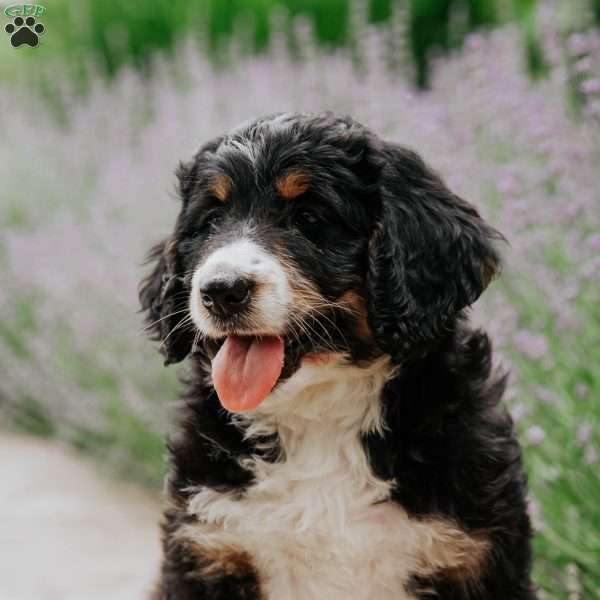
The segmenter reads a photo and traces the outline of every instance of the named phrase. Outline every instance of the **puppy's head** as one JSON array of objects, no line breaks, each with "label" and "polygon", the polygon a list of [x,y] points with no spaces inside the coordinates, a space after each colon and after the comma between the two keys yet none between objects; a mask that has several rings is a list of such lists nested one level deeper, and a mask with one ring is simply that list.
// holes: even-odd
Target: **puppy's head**
[{"label": "puppy's head", "polygon": [[202,147],[191,163],[179,167],[182,206],[172,235],[153,250],[154,270],[142,283],[140,299],[168,362],[178,362],[193,350],[213,359],[213,379],[222,401],[234,410],[247,410],[256,406],[278,381],[294,372],[303,360],[320,360],[329,353],[344,354],[351,363],[365,363],[385,353],[397,361],[423,353],[450,332],[455,317],[463,308],[474,302],[498,270],[499,259],[492,242],[501,236],[483,222],[474,208],[451,193],[412,151],[383,142],[350,118],[283,114],[252,121]]}]

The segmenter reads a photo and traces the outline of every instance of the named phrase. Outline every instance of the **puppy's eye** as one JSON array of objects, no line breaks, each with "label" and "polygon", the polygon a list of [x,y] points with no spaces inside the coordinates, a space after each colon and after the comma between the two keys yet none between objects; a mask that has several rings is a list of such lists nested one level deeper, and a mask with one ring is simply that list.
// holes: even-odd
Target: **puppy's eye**
[{"label": "puppy's eye", "polygon": [[320,220],[314,212],[309,210],[304,210],[296,214],[295,219],[295,223],[299,228],[304,230],[306,229],[310,230],[315,228],[320,224]]},{"label": "puppy's eye", "polygon": [[210,233],[215,231],[221,219],[217,214],[213,216],[209,215],[194,227],[191,233],[193,238],[195,238],[207,235]]},{"label": "puppy's eye", "polygon": [[211,227],[211,222],[209,221],[204,221],[204,222],[194,229],[192,233],[192,237],[197,238],[207,234]]}]

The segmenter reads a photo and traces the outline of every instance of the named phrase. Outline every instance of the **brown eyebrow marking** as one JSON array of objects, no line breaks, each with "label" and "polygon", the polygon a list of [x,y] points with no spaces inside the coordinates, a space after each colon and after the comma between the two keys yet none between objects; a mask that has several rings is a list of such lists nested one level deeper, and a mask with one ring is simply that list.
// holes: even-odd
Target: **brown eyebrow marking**
[{"label": "brown eyebrow marking", "polygon": [[232,182],[230,177],[226,175],[222,174],[221,175],[217,175],[212,179],[210,184],[209,191],[217,198],[223,202],[225,202],[231,190],[232,186]]},{"label": "brown eyebrow marking", "polygon": [[297,171],[291,171],[281,176],[276,180],[275,185],[278,192],[283,198],[290,199],[296,198],[307,191],[309,187],[309,177],[307,173],[303,171],[295,170]]}]

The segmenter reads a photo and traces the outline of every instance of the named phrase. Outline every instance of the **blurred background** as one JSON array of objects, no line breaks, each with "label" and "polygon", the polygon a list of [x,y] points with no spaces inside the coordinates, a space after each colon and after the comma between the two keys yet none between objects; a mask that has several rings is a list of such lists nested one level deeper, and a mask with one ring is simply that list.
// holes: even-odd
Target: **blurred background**
[{"label": "blurred background", "polygon": [[[169,231],[177,211],[173,172],[179,160],[189,158],[202,142],[248,118],[273,111],[301,110],[349,113],[386,138],[414,147],[508,238],[505,272],[474,308],[474,316],[491,331],[502,362],[512,370],[508,402],[523,444],[531,488],[530,507],[535,526],[535,578],[544,599],[600,599],[600,29],[600,0],[162,0],[48,0],[39,21],[47,27],[38,46],[13,48],[6,33],[0,44],[0,466],[0,598],[11,600],[134,598],[148,585],[157,559],[158,498],[165,467],[164,441],[177,391],[177,368],[166,369],[144,333],[135,294],[146,250]],[[12,20],[2,12],[3,27]]]}]

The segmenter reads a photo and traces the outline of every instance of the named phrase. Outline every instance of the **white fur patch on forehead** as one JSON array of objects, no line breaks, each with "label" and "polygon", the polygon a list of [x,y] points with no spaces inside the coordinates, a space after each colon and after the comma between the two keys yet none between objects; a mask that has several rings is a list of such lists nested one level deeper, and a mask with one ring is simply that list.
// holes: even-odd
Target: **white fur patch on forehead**
[{"label": "white fur patch on forehead", "polygon": [[200,268],[204,272],[219,271],[222,265],[226,267],[234,266],[239,270],[249,274],[266,273],[271,273],[280,269],[276,258],[265,250],[255,242],[247,238],[239,239],[220,247],[207,256]]},{"label": "white fur patch on forehead", "polygon": [[192,279],[192,289],[190,297],[190,311],[192,319],[201,332],[209,336],[219,337],[224,334],[215,325],[210,315],[203,305],[201,299],[201,288],[212,279],[235,274],[251,279],[255,284],[252,301],[251,316],[254,331],[238,331],[239,334],[267,333],[276,335],[282,333],[286,325],[292,299],[292,293],[288,275],[279,259],[248,238],[243,238],[230,243],[215,250],[197,267]]}]

